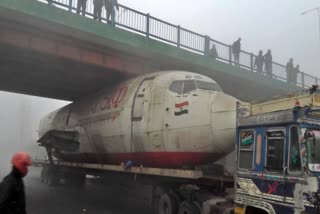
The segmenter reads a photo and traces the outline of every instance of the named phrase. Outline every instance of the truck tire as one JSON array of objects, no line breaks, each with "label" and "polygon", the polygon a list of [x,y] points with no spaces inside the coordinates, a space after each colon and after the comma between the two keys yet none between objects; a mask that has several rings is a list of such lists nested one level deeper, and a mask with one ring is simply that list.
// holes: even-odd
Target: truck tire
[{"label": "truck tire", "polygon": [[171,196],[171,195],[167,193],[163,193],[160,197],[158,201],[158,207],[157,205],[158,210],[157,214],[177,214],[178,208],[175,198]]},{"label": "truck tire", "polygon": [[178,214],[200,214],[200,210],[196,203],[194,202],[183,201],[180,205],[179,207],[179,211]]}]

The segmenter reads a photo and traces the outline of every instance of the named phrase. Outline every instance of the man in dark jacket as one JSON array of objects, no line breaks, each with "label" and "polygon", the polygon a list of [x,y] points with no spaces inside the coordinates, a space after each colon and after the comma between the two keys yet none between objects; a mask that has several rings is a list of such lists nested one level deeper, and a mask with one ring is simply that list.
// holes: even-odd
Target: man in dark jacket
[{"label": "man in dark jacket", "polygon": [[254,64],[254,67],[257,67],[257,72],[261,74],[262,74],[263,67],[264,61],[263,51],[261,50],[260,49],[259,54],[260,55],[256,56]]},{"label": "man in dark jacket", "polygon": [[264,56],[264,60],[265,66],[266,75],[272,77],[272,56],[270,48]]},{"label": "man in dark jacket", "polygon": [[94,20],[96,20],[101,21],[101,17],[102,9],[104,3],[103,0],[93,0],[94,10]]},{"label": "man in dark jacket", "polygon": [[23,152],[17,152],[13,157],[11,161],[13,166],[10,174],[5,177],[0,185],[0,214],[26,214],[25,190],[24,187],[23,178],[28,172],[28,168],[31,164],[31,160],[29,155]]},{"label": "man in dark jacket", "polygon": [[113,10],[112,6],[114,3],[114,5],[119,12],[119,6],[117,0],[104,0],[104,4],[106,12],[106,17],[108,21],[108,23],[112,23],[110,22],[111,18],[112,10]]},{"label": "man in dark jacket", "polygon": [[86,6],[87,0],[78,0],[77,7],[77,14],[80,14],[82,8],[82,14],[84,17],[86,10]]},{"label": "man in dark jacket", "polygon": [[239,39],[235,41],[232,45],[232,52],[234,56],[235,65],[239,65],[240,56],[241,48],[241,38],[237,38]]},{"label": "man in dark jacket", "polygon": [[287,83],[291,83],[293,81],[292,76],[292,75],[294,71],[293,57],[292,59],[291,57],[289,61],[286,65],[287,81]]},{"label": "man in dark jacket", "polygon": [[212,44],[212,46],[209,51],[209,56],[216,60],[216,59],[218,56],[218,52],[217,52],[215,44]]}]

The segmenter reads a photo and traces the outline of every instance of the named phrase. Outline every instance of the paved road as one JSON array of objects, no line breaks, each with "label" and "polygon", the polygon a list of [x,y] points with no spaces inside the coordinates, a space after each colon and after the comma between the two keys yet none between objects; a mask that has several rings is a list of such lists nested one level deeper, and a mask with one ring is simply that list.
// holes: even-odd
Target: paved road
[{"label": "paved road", "polygon": [[149,188],[144,188],[140,185],[132,184],[128,185],[128,184],[107,185],[95,182],[89,180],[84,189],[67,188],[66,186],[50,187],[40,182],[40,168],[31,168],[31,169],[28,175],[25,179],[26,190],[27,194],[27,200],[28,214],[70,214],[77,213],[86,214],[84,213],[93,214],[127,214],[132,213],[147,214],[151,214],[150,203],[150,192]]}]

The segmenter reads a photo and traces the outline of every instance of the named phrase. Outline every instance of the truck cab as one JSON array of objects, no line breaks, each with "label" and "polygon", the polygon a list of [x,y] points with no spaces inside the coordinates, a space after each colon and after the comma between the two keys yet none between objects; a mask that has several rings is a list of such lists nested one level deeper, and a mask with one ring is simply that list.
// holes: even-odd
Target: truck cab
[{"label": "truck cab", "polygon": [[274,99],[267,101],[248,104],[239,102],[237,106],[237,128],[235,170],[235,214],[260,213],[265,213],[269,214],[278,213],[320,213],[320,194],[319,187],[320,165],[320,94],[317,92],[313,93],[300,93]]}]

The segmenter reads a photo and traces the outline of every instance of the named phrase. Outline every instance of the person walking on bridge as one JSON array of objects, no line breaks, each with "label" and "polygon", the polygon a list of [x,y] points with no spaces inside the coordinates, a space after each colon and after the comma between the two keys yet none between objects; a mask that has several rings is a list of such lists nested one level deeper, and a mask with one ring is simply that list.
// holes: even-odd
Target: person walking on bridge
[{"label": "person walking on bridge", "polygon": [[239,65],[240,54],[241,50],[241,39],[239,36],[238,40],[235,41],[232,45],[232,52],[234,56],[235,65]]},{"label": "person walking on bridge", "polygon": [[27,175],[28,171],[28,168],[31,164],[31,158],[27,153],[23,152],[19,152],[13,155],[11,162],[12,164],[12,170],[9,175],[5,177],[0,185],[0,214],[26,214],[26,209],[25,190],[23,181],[23,177]]},{"label": "person walking on bridge", "polygon": [[272,77],[272,56],[270,48],[264,56],[265,71],[267,76]]},{"label": "person walking on bridge", "polygon": [[108,21],[108,23],[110,23],[112,12],[115,9],[111,6],[115,5],[113,6],[116,7],[117,11],[119,11],[119,6],[117,0],[104,0],[104,4],[106,12],[106,17]]},{"label": "person walking on bridge", "polygon": [[84,17],[86,10],[86,4],[87,0],[78,0],[77,5],[77,14],[80,14],[81,8],[82,10],[82,14]]},{"label": "person walking on bridge", "polygon": [[93,0],[94,10],[94,18],[93,16],[94,20],[102,21],[101,20],[101,16],[103,4],[103,0]]},{"label": "person walking on bridge", "polygon": [[254,67],[257,67],[257,73],[262,74],[263,67],[264,61],[263,51],[261,50],[260,49],[258,56],[256,56],[254,64]]}]

